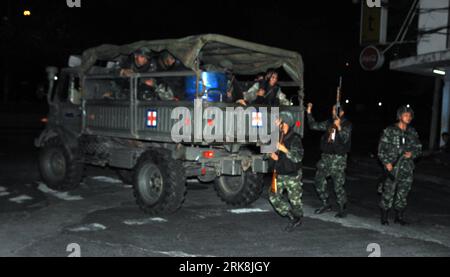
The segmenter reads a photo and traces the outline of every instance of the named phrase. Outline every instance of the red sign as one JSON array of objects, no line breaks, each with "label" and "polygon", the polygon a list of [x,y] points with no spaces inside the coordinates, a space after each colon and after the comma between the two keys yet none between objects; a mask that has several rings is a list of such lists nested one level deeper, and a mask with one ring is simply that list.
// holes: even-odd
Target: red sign
[{"label": "red sign", "polygon": [[152,128],[157,127],[157,111],[148,111],[147,114],[147,127],[151,127]]},{"label": "red sign", "polygon": [[374,71],[380,69],[384,64],[385,59],[383,54],[379,49],[374,46],[368,46],[361,52],[360,59],[360,63],[362,68],[367,71]]}]

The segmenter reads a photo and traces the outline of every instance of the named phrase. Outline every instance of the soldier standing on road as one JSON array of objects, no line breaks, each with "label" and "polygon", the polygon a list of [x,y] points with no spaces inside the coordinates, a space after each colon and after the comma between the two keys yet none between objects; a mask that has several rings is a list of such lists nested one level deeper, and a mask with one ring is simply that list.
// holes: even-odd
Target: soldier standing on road
[{"label": "soldier standing on road", "polygon": [[397,113],[398,123],[385,129],[379,143],[378,154],[380,160],[388,172],[393,176],[392,180],[388,178],[384,182],[380,205],[381,211],[381,225],[389,225],[388,216],[389,211],[393,206],[396,212],[395,222],[404,225],[408,224],[404,218],[404,211],[407,205],[407,197],[410,191],[413,182],[414,160],[420,156],[422,152],[422,146],[420,142],[419,137],[416,131],[410,124],[414,117],[414,113],[412,109],[405,107],[401,107]]},{"label": "soldier standing on road", "polygon": [[325,132],[321,139],[320,146],[322,153],[321,159],[317,165],[317,170],[315,180],[315,186],[319,197],[322,202],[322,206],[314,212],[320,214],[331,211],[332,207],[329,201],[329,195],[327,189],[327,178],[331,177],[334,183],[334,188],[336,195],[339,210],[335,217],[344,218],[347,214],[346,210],[347,200],[346,192],[344,187],[345,183],[345,172],[347,165],[347,155],[350,151],[351,147],[351,140],[352,124],[344,116],[344,111],[342,108],[338,116],[334,106],[332,110],[332,119],[317,123],[312,115],[313,104],[309,103],[307,109],[307,116],[310,129]]},{"label": "soldier standing on road", "polygon": [[[276,192],[270,191],[270,201],[275,210],[282,216],[290,218],[290,224],[284,229],[288,232],[292,232],[294,229],[302,224],[303,215],[302,192],[303,194],[301,177],[302,179],[301,163],[304,152],[300,136],[294,132],[294,119],[290,113],[281,113],[280,118],[276,123],[280,128],[282,140],[278,145],[279,153],[273,153],[269,156],[275,163],[274,168],[278,174],[276,180]],[[287,192],[287,199],[286,199],[283,192]]]}]

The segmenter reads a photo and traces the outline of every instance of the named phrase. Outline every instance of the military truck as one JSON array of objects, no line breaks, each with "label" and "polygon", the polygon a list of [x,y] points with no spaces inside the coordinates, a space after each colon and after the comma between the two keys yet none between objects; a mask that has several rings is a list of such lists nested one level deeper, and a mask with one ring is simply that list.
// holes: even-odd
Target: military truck
[{"label": "military truck", "polygon": [[[186,183],[188,178],[197,178],[202,182],[213,183],[219,197],[229,205],[238,206],[250,205],[260,197],[263,187],[263,175],[270,172],[268,159],[260,152],[261,140],[246,143],[226,142],[221,143],[196,140],[189,142],[175,142],[171,133],[176,120],[170,116],[175,108],[184,107],[191,112],[195,109],[192,99],[180,101],[144,101],[138,97],[141,89],[140,82],[144,79],[160,79],[169,78],[173,81],[186,84],[192,81],[196,84],[194,98],[203,108],[212,107],[222,110],[240,105],[222,102],[222,97],[210,100],[208,96],[217,93],[217,88],[205,88],[206,64],[218,68],[224,60],[233,65],[233,73],[237,76],[251,76],[271,68],[282,68],[289,79],[280,85],[295,91],[291,99],[296,105],[280,107],[281,111],[290,112],[296,120],[295,132],[303,135],[303,61],[298,53],[244,41],[220,35],[209,34],[166,40],[144,41],[122,46],[104,45],[86,50],[80,58],[71,57],[68,68],[60,69],[49,67],[47,71],[49,78],[49,90],[48,94],[49,112],[47,126],[35,141],[36,147],[40,148],[39,167],[43,181],[52,189],[60,191],[69,191],[77,188],[82,181],[85,165],[114,168],[125,182],[132,184],[137,203],[144,212],[151,214],[166,214],[175,212],[182,206],[187,192]],[[144,46],[156,54],[166,50],[184,65],[185,70],[157,72],[120,77],[112,69],[117,59],[131,54]],[[202,118],[200,122],[207,126],[213,119]],[[190,129],[193,138],[197,125]],[[245,129],[251,122],[251,118],[247,118]],[[197,124],[196,118],[190,118],[193,124]]]}]

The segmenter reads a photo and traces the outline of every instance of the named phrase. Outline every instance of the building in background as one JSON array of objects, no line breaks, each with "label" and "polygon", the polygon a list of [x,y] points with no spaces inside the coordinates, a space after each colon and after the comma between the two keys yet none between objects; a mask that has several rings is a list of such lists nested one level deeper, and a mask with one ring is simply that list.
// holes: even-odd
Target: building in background
[{"label": "building in background", "polygon": [[[411,0],[412,4],[418,17],[418,25],[417,48],[416,55],[411,56],[391,61],[390,68],[393,70],[426,76],[431,76],[436,78],[433,106],[433,111],[430,136],[430,149],[436,149],[438,138],[440,138],[440,133],[448,132],[450,127],[450,37],[449,32],[450,18],[449,14],[450,6],[450,0]],[[406,22],[405,28],[409,28],[410,23]],[[445,84],[442,86],[442,80]]]}]

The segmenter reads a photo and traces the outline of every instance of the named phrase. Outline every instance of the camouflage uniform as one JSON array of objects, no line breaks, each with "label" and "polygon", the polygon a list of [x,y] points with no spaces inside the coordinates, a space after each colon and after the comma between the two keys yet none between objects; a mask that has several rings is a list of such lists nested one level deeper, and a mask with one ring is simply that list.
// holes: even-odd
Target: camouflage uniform
[{"label": "camouflage uniform", "polygon": [[[303,202],[302,204],[303,187],[302,180],[301,182],[302,174],[300,170],[298,176],[280,175],[277,176],[277,193],[270,192],[270,201],[273,207],[280,215],[284,217],[289,216],[292,220],[294,215],[299,217],[303,217]],[[286,200],[282,193],[287,192],[288,200]]]},{"label": "camouflage uniform", "polygon": [[[180,66],[178,60],[172,68],[167,68],[162,61],[162,60],[165,55],[169,55],[168,52],[163,52],[160,57],[152,57],[150,49],[142,48],[136,51],[133,55],[123,58],[119,62],[119,68],[115,69],[119,75],[122,69],[129,69],[135,74],[139,73],[142,74],[175,70],[177,70]],[[166,101],[175,100],[175,97],[180,95],[175,95],[173,87],[177,88],[173,84],[180,80],[175,77],[167,77],[157,80],[152,78],[155,83],[155,87],[149,87],[144,82],[150,79],[140,79],[140,83],[138,85],[139,95],[139,99],[147,101],[159,100]],[[141,55],[145,56],[150,60],[145,65],[139,66],[135,63],[135,55]]]},{"label": "camouflage uniform", "polygon": [[[380,208],[384,210],[388,210],[394,207],[396,211],[401,211],[405,209],[407,205],[407,197],[410,191],[413,182],[414,160],[420,156],[422,152],[422,146],[420,142],[419,137],[415,129],[409,126],[405,132],[396,125],[386,128],[379,142],[378,153],[379,158],[383,165],[392,164],[394,165],[394,169],[392,173],[396,178],[394,182],[388,178],[385,182],[380,204]],[[412,152],[412,158],[408,159],[404,158],[403,156],[406,152]]]},{"label": "camouflage uniform", "polygon": [[174,100],[174,94],[170,86],[166,84],[162,83],[160,84],[158,84],[156,88],[156,92],[158,95],[159,99],[160,99],[163,101],[167,101]]},{"label": "camouflage uniform", "polygon": [[[303,217],[303,211],[302,196],[303,192],[301,178],[302,178],[301,163],[304,152],[302,145],[301,138],[292,131],[286,136],[285,142],[288,141],[290,142],[285,144],[289,151],[289,154],[279,153],[279,160],[276,164],[275,168],[278,172],[277,181],[277,193],[270,192],[269,198],[272,205],[277,212],[283,217],[288,216],[292,220],[296,217],[300,218]],[[288,200],[283,195],[286,190]]]},{"label": "camouflage uniform", "polygon": [[163,101],[167,101],[174,100],[174,94],[172,90],[168,85],[164,83],[159,83],[159,85],[155,79],[153,79],[155,86],[151,87],[145,84],[144,81],[146,80],[141,80],[141,83],[139,84],[138,93],[138,97],[140,100],[149,101],[156,101],[160,100]]},{"label": "camouflage uniform", "polygon": [[346,192],[344,187],[345,181],[345,172],[347,164],[347,155],[322,154],[321,160],[317,163],[317,170],[315,178],[315,182],[316,190],[319,196],[320,200],[324,203],[328,203],[329,196],[327,186],[327,178],[331,177],[334,183],[334,188],[337,200],[338,205],[343,206],[347,203],[347,199]]},{"label": "camouflage uniform", "polygon": [[345,183],[345,172],[347,165],[347,154],[350,150],[351,144],[351,138],[352,126],[350,122],[344,118],[341,124],[341,131],[337,131],[335,134],[335,139],[328,143],[329,136],[328,131],[332,126],[334,122],[331,120],[320,122],[316,122],[312,115],[308,113],[308,119],[309,127],[313,130],[325,132],[321,139],[321,148],[322,154],[321,159],[317,164],[317,170],[315,178],[315,185],[318,195],[324,206],[329,205],[329,196],[327,188],[327,178],[331,177],[334,183],[334,188],[336,195],[338,205],[343,209],[347,203],[347,199],[346,192],[344,187]]}]

